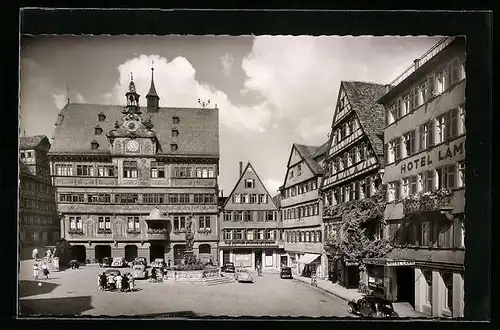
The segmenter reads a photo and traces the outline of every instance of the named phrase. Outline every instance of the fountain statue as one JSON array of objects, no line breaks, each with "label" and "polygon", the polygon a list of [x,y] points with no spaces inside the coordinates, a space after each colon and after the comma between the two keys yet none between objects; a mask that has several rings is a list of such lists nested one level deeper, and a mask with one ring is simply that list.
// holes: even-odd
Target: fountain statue
[{"label": "fountain statue", "polygon": [[194,235],[192,231],[193,221],[194,217],[192,213],[186,220],[186,232],[185,236],[186,242],[186,248],[183,259],[183,264],[186,265],[193,265],[197,263],[196,257],[195,257],[193,249],[194,239]]}]

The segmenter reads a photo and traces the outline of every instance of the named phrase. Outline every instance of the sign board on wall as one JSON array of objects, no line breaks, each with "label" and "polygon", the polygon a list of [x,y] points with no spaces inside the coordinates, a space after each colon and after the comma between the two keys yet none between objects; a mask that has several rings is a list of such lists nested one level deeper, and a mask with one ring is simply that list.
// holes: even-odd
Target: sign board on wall
[{"label": "sign board on wall", "polygon": [[252,266],[252,254],[242,254],[240,253],[236,254],[235,252],[234,257],[234,262],[235,266],[241,266],[239,265],[243,264],[243,266],[250,267]]}]

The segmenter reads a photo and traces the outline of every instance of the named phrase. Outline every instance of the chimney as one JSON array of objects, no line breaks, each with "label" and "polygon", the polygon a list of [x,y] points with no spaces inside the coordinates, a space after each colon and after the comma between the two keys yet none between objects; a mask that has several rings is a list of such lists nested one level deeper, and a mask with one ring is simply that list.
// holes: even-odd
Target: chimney
[{"label": "chimney", "polygon": [[420,60],[421,59],[415,59],[414,62],[414,69],[417,70],[419,68]]},{"label": "chimney", "polygon": [[220,190],[220,196],[221,198],[224,197],[223,192],[223,190]]},{"label": "chimney", "polygon": [[241,160],[239,163],[239,175],[241,176],[242,175],[243,167],[243,163]]}]

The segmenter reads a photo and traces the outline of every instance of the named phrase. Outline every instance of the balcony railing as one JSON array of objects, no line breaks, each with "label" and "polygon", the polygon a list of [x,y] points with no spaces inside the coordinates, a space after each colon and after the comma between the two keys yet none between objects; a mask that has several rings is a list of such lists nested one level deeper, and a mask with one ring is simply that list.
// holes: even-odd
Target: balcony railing
[{"label": "balcony railing", "polygon": [[148,239],[160,239],[164,240],[164,239],[168,238],[168,230],[166,229],[148,229],[147,233],[148,235]]},{"label": "balcony railing", "polygon": [[424,212],[443,211],[449,211],[453,210],[453,192],[442,188],[442,190],[430,192],[425,193],[411,196],[402,200],[403,204],[403,212],[408,215],[418,213]]},{"label": "balcony railing", "polygon": [[84,235],[83,229],[69,229],[68,232],[68,234],[77,236],[81,236]]}]

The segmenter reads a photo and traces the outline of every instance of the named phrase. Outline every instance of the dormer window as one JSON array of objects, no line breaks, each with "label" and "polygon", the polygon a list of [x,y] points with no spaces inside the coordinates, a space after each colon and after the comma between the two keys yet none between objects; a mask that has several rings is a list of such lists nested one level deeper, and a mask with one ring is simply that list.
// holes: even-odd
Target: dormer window
[{"label": "dormer window", "polygon": [[105,114],[102,112],[101,111],[98,115],[98,121],[104,121],[106,118]]},{"label": "dormer window", "polygon": [[179,124],[179,117],[175,116],[173,118],[172,116],[173,124]]},{"label": "dormer window", "polygon": [[179,135],[179,131],[175,129],[173,129],[172,132],[172,137],[177,137]]},{"label": "dormer window", "polygon": [[91,140],[91,150],[97,150],[99,147],[99,143],[97,141],[93,140],[92,142]]},{"label": "dormer window", "polygon": [[178,149],[178,145],[176,144],[171,144],[171,151],[177,151]]},{"label": "dormer window", "polygon": [[245,188],[255,188],[255,180],[253,179],[245,179]]},{"label": "dormer window", "polygon": [[101,135],[103,131],[101,127],[98,125],[94,128],[95,132],[95,135]]}]

